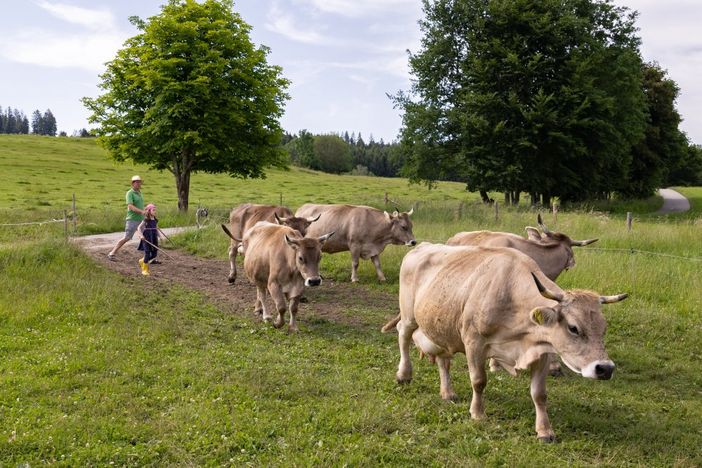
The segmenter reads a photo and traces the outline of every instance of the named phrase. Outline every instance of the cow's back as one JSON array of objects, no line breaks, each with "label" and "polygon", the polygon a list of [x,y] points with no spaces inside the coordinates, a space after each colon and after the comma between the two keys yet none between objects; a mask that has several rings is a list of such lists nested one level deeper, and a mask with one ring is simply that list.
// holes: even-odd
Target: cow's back
[{"label": "cow's back", "polygon": [[322,214],[318,221],[310,225],[307,231],[307,237],[318,237],[333,231],[335,234],[323,246],[323,252],[333,253],[348,250],[350,243],[362,239],[366,239],[373,228],[383,222],[383,212],[377,209],[366,206],[333,204],[329,205],[319,204],[304,204],[296,211],[295,216],[300,217],[311,217]]},{"label": "cow's back", "polygon": [[273,269],[277,270],[289,268],[291,249],[286,248],[285,237],[300,237],[298,232],[288,227],[265,221],[260,221],[247,230],[243,240],[246,247],[246,255],[244,261],[244,271],[251,282],[267,282]]},{"label": "cow's back", "polygon": [[230,216],[230,230],[233,236],[242,239],[247,230],[254,226],[257,222],[264,221],[275,223],[275,214],[282,218],[292,216],[292,211],[285,206],[254,204],[247,203],[238,206],[231,211]]},{"label": "cow's back", "polygon": [[[513,312],[523,308],[521,303],[530,297],[539,302],[543,300],[533,286],[532,271],[547,281],[534,261],[515,249],[468,246],[451,246],[423,243],[413,251],[407,254],[401,267],[400,276],[401,307],[411,306],[415,321],[427,334],[438,342],[446,340],[445,345],[456,350],[462,349],[460,330],[469,324],[475,327],[475,331],[484,336],[490,336],[502,327],[509,327],[525,318],[515,316]],[[410,300],[406,295],[413,296]]]}]

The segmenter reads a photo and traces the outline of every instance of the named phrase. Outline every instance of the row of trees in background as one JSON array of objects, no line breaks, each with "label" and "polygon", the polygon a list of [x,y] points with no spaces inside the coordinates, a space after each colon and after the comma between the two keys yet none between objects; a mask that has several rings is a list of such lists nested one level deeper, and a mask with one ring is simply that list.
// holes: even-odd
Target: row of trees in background
[{"label": "row of trees in background", "polygon": [[503,191],[507,202],[517,202],[520,193],[530,193],[533,200],[548,204],[553,196],[568,201],[605,198],[617,193],[625,197],[646,197],[662,185],[702,183],[702,151],[679,130],[680,117],[674,105],[680,89],[656,63],[643,63],[635,22],[637,13],[603,0],[560,0],[492,2],[477,0],[440,0],[424,3],[423,38],[419,52],[410,55],[410,69],[414,77],[410,91],[394,95],[395,105],[404,110],[400,142],[407,159],[403,175],[429,184],[438,180],[464,181],[470,191],[480,191],[485,199],[488,191]]},{"label": "row of trees in background", "polygon": [[[4,112],[0,106],[0,133],[9,134],[30,134],[30,121],[22,111],[8,107]],[[48,109],[42,114],[39,110],[35,110],[32,115],[31,126],[31,134],[56,136],[57,132],[57,125],[56,120],[50,109]]]},{"label": "row of trees in background", "polygon": [[302,130],[296,135],[286,133],[283,138],[283,145],[293,165],[336,174],[347,173],[358,175],[372,175],[384,177],[395,177],[399,176],[404,161],[398,143],[387,144],[381,139],[378,143],[371,136],[367,144],[359,134],[344,132],[340,135],[332,134],[314,135],[306,130]]}]

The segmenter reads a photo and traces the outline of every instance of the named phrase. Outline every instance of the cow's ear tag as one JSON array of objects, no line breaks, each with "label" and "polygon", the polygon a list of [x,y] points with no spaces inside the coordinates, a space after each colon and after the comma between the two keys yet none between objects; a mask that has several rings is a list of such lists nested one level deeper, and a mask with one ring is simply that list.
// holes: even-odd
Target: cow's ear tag
[{"label": "cow's ear tag", "polygon": [[541,309],[537,307],[532,310],[531,315],[532,321],[539,325],[543,325],[544,323],[544,317],[543,313]]}]

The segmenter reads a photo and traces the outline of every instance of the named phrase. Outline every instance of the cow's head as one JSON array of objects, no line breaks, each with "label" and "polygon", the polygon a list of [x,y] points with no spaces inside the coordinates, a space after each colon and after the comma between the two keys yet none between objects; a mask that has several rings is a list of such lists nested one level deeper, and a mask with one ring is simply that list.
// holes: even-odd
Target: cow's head
[{"label": "cow's head", "polygon": [[410,217],[413,213],[413,208],[408,212],[399,212],[396,210],[390,215],[386,210],[384,213],[386,219],[390,224],[391,242],[396,245],[403,245],[412,246],[416,245],[416,240],[413,234],[412,229],[413,226]]},{"label": "cow's head", "polygon": [[543,222],[540,213],[537,216],[537,222],[542,231],[532,227],[526,227],[527,235],[530,240],[546,245],[550,245],[557,246],[565,251],[565,265],[563,269],[567,270],[575,266],[575,260],[572,246],[585,246],[597,241],[599,239],[578,240],[574,240],[565,234],[557,232],[550,231]]},{"label": "cow's head", "polygon": [[291,216],[289,217],[279,217],[277,213],[274,213],[275,219],[278,224],[288,226],[297,231],[304,237],[310,224],[316,221],[320,218],[321,214],[320,214],[315,217],[310,217],[308,218]]},{"label": "cow's head", "polygon": [[618,302],[626,298],[629,294],[621,294],[613,296],[601,296],[591,291],[579,290],[564,291],[559,289],[551,290],[546,288],[536,275],[532,273],[536,286],[543,297],[556,301],[556,305],[551,307],[545,306],[534,308],[530,313],[531,321],[540,326],[546,339],[555,349],[563,361],[570,369],[584,377],[606,380],[611,378],[615,366],[606,353],[604,345],[604,336],[606,329],[606,322],[602,312],[602,304]]},{"label": "cow's head", "polygon": [[319,273],[319,265],[321,258],[321,250],[323,243],[335,233],[331,232],[318,238],[301,238],[291,237],[285,234],[285,242],[295,251],[295,261],[296,267],[304,280],[305,286],[317,286],[321,284],[322,280]]}]

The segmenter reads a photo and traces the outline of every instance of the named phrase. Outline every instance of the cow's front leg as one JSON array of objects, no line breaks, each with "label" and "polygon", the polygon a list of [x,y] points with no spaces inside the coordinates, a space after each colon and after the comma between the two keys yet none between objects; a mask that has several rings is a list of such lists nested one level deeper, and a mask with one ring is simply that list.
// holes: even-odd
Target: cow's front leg
[{"label": "cow's front leg", "polygon": [[472,389],[472,397],[470,409],[470,414],[473,419],[484,419],[485,415],[483,399],[483,394],[487,381],[487,377],[485,369],[485,357],[478,347],[469,347],[467,342],[465,347],[468,366]]},{"label": "cow's front leg", "polygon": [[403,320],[400,320],[396,327],[398,331],[398,338],[400,354],[400,362],[398,367],[398,371],[396,375],[396,379],[398,383],[409,383],[412,379],[412,368],[409,350],[412,339],[412,334],[418,327],[414,324],[407,323]]},{"label": "cow's front leg", "polygon": [[235,283],[237,275],[236,264],[237,251],[238,247],[238,243],[233,241],[232,241],[230,245],[229,251],[230,271],[228,278],[228,283]]},{"label": "cow's front leg", "polygon": [[451,357],[442,357],[436,356],[436,362],[439,370],[440,380],[440,397],[445,400],[456,401],[458,398],[452,387],[450,373]]},{"label": "cow's front leg", "polygon": [[270,321],[271,317],[265,305],[266,288],[265,285],[257,284],[256,287],[257,291],[257,295],[255,305],[254,314],[258,315],[262,314],[263,321]]},{"label": "cow's front leg", "polygon": [[555,441],[555,435],[551,426],[546,407],[547,398],[546,385],[546,377],[549,371],[550,356],[544,353],[540,358],[530,366],[531,380],[530,390],[532,399],[534,403],[536,415],[536,420],[535,427],[538,439],[544,442],[551,442]]},{"label": "cow's front leg", "polygon": [[285,296],[279,284],[275,282],[269,282],[268,286],[268,290],[272,298],[276,308],[278,315],[273,323],[274,328],[279,328],[283,325],[286,308]]},{"label": "cow's front leg", "polygon": [[385,282],[386,280],[385,276],[381,268],[380,260],[379,258],[379,254],[371,257],[371,259],[375,267],[378,280],[381,282]]},{"label": "cow's front leg", "polygon": [[290,298],[289,302],[290,322],[289,320],[288,332],[295,333],[299,332],[296,322],[296,316],[300,300],[300,296],[298,295]]}]

